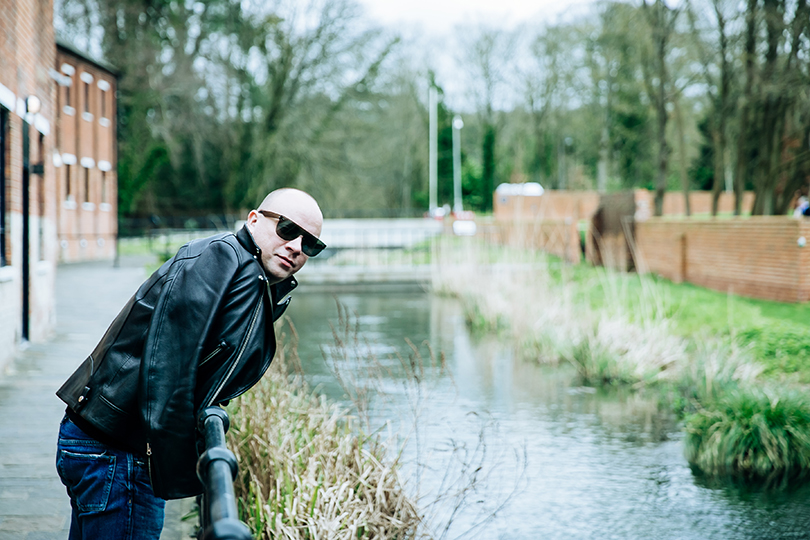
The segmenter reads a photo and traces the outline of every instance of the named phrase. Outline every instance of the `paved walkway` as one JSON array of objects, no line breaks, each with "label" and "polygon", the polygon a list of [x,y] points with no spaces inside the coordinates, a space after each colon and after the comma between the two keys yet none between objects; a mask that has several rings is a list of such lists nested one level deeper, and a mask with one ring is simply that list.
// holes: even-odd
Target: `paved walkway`
[{"label": "paved walkway", "polygon": [[[54,540],[67,538],[70,514],[68,498],[55,470],[55,448],[58,425],[63,415],[64,405],[53,393],[91,351],[111,320],[145,278],[144,260],[123,261],[120,268],[113,268],[111,263],[88,263],[60,266],[57,273],[57,325],[52,339],[45,343],[36,343],[19,352],[0,376],[0,540]],[[191,500],[169,501],[162,540],[181,540],[190,536],[194,519],[182,523],[180,519],[191,507]]]}]

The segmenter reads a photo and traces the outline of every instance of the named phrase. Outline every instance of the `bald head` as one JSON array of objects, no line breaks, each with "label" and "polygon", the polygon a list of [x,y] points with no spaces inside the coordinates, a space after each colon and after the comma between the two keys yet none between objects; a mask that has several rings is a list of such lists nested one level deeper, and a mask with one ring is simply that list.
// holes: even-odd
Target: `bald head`
[{"label": "bald head", "polygon": [[291,205],[308,207],[319,215],[322,222],[322,214],[317,202],[312,196],[305,192],[294,188],[281,188],[271,192],[267,195],[259,206],[259,209],[274,211],[272,207],[280,205],[287,206]]},{"label": "bald head", "polygon": [[[254,210],[248,214],[247,225],[257,245],[262,251],[262,263],[271,282],[282,281],[299,270],[309,258],[302,252],[302,240],[301,236],[289,241],[280,238],[276,232],[277,219],[271,218]],[[282,188],[269,193],[259,206],[260,210],[283,216],[296,224],[315,237],[320,236],[323,223],[323,216],[318,204],[313,197],[303,191],[292,188]]]}]

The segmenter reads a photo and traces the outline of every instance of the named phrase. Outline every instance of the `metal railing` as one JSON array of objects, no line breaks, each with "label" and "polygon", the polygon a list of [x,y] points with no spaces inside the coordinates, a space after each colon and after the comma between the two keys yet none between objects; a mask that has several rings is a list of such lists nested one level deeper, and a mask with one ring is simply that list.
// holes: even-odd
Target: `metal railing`
[{"label": "metal railing", "polygon": [[229,427],[229,417],[223,409],[214,406],[206,408],[199,414],[197,426],[204,438],[205,450],[199,458],[197,465],[197,473],[204,487],[204,493],[198,498],[200,517],[200,528],[197,540],[251,540],[252,536],[247,526],[239,520],[233,482],[239,470],[235,455],[226,447],[225,434]]}]

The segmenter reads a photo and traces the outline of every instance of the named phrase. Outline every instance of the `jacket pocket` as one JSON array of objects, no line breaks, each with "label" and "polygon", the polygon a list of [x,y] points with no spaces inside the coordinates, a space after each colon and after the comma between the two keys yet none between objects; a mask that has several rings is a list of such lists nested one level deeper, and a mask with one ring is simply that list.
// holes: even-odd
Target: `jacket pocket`
[{"label": "jacket pocket", "polygon": [[230,347],[228,345],[224,340],[221,340],[219,344],[207,355],[199,362],[199,367],[201,367],[228,351]]}]

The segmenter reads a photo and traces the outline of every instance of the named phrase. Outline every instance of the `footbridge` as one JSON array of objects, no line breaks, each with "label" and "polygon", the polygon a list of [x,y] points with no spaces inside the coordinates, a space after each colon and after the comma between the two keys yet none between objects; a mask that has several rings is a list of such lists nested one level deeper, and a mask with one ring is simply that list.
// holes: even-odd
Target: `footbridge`
[{"label": "footbridge", "polygon": [[431,280],[431,252],[434,239],[444,233],[444,224],[440,221],[429,219],[404,219],[329,219],[324,222],[321,238],[329,246],[322,254],[310,259],[298,275],[303,288],[353,289],[374,286],[401,288],[428,287]]}]

